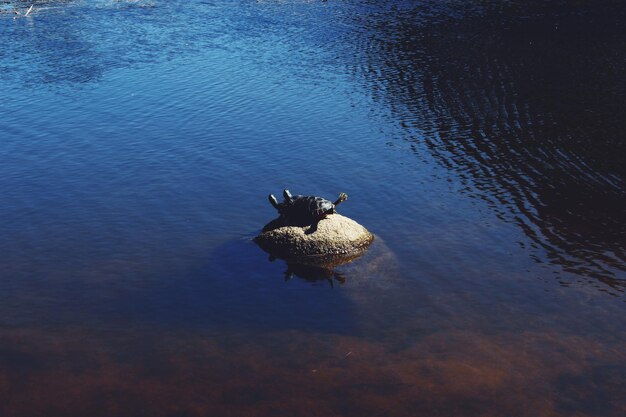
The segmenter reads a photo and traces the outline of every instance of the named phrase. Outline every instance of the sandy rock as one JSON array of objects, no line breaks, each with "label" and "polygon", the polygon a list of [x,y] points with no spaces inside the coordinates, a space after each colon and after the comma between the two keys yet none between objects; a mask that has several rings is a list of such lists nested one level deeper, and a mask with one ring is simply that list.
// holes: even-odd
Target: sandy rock
[{"label": "sandy rock", "polygon": [[326,260],[334,258],[354,258],[359,256],[367,249],[374,237],[368,230],[353,220],[336,213],[330,215],[318,222],[317,228],[310,226],[282,226],[278,219],[271,222],[264,227],[263,232],[254,239],[261,248],[275,256],[287,259],[308,260]]}]

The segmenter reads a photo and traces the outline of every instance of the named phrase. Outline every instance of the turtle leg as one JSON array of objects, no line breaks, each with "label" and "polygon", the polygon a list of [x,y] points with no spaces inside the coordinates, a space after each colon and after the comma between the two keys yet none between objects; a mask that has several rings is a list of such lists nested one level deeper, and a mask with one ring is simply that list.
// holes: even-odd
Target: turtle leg
[{"label": "turtle leg", "polygon": [[283,194],[285,200],[289,203],[291,203],[293,199],[292,195],[288,189],[284,189]]},{"label": "turtle leg", "polygon": [[278,202],[276,198],[273,194],[270,194],[268,197],[269,202],[271,203],[274,208],[280,212],[280,210]]},{"label": "turtle leg", "polygon": [[335,206],[347,200],[348,199],[348,195],[342,192],[342,193],[339,194],[339,198],[333,203]]},{"label": "turtle leg", "polygon": [[305,232],[305,234],[311,234],[317,231],[318,225],[318,224],[321,219],[317,219],[319,220],[315,220]]}]

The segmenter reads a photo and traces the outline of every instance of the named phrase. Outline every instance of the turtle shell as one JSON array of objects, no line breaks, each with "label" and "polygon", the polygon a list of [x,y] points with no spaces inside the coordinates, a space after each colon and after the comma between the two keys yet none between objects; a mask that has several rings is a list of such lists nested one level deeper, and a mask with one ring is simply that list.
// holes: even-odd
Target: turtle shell
[{"label": "turtle shell", "polygon": [[334,214],[336,205],[346,200],[348,196],[344,193],[340,193],[338,200],[334,203],[321,197],[300,195],[292,196],[288,189],[283,190],[284,201],[279,203],[275,196],[271,194],[268,197],[269,201],[274,208],[279,212],[280,216],[277,220],[284,225],[305,225],[315,223],[330,214]]},{"label": "turtle shell", "polygon": [[321,197],[296,195],[292,199],[291,203],[286,208],[285,213],[290,219],[306,221],[309,220],[318,220],[334,212],[335,206],[332,202]]}]

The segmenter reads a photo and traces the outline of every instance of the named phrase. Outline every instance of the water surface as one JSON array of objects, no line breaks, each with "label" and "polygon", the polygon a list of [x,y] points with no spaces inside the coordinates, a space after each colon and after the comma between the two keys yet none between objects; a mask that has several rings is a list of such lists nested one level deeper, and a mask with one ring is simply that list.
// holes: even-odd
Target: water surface
[{"label": "water surface", "polygon": [[[102,1],[37,2],[27,18],[22,2],[0,2],[0,148],[0,414],[4,416],[407,415],[623,416],[626,411],[626,310],[625,59],[624,7],[620,3],[352,1]],[[367,255],[330,276],[306,274],[285,281],[286,263],[272,261],[249,240],[276,214],[265,197],[284,188],[334,199],[342,190],[351,196],[338,210],[369,228],[377,238]]]}]

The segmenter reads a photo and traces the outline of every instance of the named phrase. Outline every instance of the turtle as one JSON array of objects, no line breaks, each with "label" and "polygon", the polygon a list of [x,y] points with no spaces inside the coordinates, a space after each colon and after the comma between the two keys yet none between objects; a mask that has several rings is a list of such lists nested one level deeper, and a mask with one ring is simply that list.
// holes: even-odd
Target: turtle
[{"label": "turtle", "polygon": [[283,192],[284,202],[279,203],[274,195],[270,194],[268,198],[273,207],[278,211],[280,215],[279,219],[287,224],[301,225],[318,224],[316,223],[328,215],[334,213],[337,205],[347,200],[348,196],[344,192],[340,193],[338,198],[334,203],[321,197],[314,196],[292,195],[286,188]]}]

